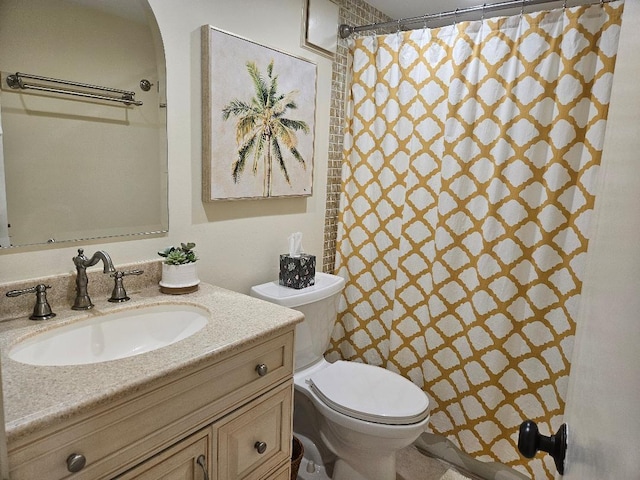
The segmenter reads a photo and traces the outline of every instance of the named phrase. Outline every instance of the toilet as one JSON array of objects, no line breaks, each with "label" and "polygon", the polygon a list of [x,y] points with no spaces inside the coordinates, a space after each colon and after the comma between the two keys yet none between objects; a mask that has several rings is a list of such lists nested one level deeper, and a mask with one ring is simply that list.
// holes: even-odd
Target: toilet
[{"label": "toilet", "polygon": [[305,452],[298,479],[336,480],[396,480],[396,452],[414,442],[426,428],[429,420],[429,401],[427,395],[412,382],[393,372],[376,366],[346,361],[328,362],[324,357],[337,316],[338,301],[345,282],[341,277],[318,272],[313,286],[298,290],[282,286],[276,281],[252,287],[251,296],[301,311],[306,319],[296,326],[295,342],[294,403],[294,434],[302,441]]}]

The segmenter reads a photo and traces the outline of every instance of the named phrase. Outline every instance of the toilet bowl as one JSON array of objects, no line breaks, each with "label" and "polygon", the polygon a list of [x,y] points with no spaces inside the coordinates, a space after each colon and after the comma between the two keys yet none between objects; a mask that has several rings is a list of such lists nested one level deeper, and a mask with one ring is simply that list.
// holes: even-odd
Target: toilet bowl
[{"label": "toilet bowl", "polygon": [[429,401],[427,395],[413,383],[398,374],[382,368],[355,362],[339,361],[331,364],[324,359],[336,318],[339,295],[344,286],[344,280],[337,276],[316,272],[315,285],[298,290],[278,285],[277,281],[251,287],[252,296],[301,311],[306,319],[296,327],[294,389],[294,433],[304,442],[305,456],[298,478],[345,480],[396,480],[395,456],[397,451],[413,443],[426,428],[429,420]]}]

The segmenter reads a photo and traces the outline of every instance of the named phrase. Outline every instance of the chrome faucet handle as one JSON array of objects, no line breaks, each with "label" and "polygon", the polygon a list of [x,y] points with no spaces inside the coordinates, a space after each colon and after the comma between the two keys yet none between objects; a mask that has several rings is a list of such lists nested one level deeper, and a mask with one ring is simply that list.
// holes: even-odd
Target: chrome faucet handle
[{"label": "chrome faucet handle", "polygon": [[32,314],[29,318],[32,320],[44,320],[52,318],[56,316],[52,311],[46,297],[46,290],[51,288],[51,286],[42,284],[39,284],[30,288],[18,290],[12,290],[6,293],[6,297],[15,297],[29,293],[36,293],[36,303]]},{"label": "chrome faucet handle", "polygon": [[127,295],[123,283],[123,277],[130,275],[140,275],[144,273],[142,270],[132,270],[130,271],[117,271],[110,275],[111,277],[115,278],[115,283],[113,291],[111,296],[107,301],[117,303],[127,301],[131,299]]}]

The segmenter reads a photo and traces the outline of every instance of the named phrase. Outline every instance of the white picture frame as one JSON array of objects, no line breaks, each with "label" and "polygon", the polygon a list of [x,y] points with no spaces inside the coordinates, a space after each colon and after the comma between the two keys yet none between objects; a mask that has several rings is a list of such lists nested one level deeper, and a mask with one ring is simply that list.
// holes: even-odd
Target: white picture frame
[{"label": "white picture frame", "polygon": [[[308,196],[312,195],[313,177],[315,114],[317,67],[310,61],[259,44],[205,24],[201,29],[202,36],[203,180],[203,201],[233,200]],[[271,99],[259,96],[259,89]],[[263,102],[276,102],[270,106]]]}]

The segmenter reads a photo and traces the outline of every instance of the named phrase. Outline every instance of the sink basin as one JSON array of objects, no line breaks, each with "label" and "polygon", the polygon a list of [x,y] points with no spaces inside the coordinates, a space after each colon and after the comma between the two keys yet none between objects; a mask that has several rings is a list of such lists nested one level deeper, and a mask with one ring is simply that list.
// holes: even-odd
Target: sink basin
[{"label": "sink basin", "polygon": [[120,359],[152,351],[172,344],[195,334],[207,324],[209,315],[206,310],[194,306],[182,305],[162,305],[130,310],[97,316],[68,325],[52,329],[24,340],[13,347],[9,352],[9,358],[22,363],[44,366],[56,366],[90,364]]}]

